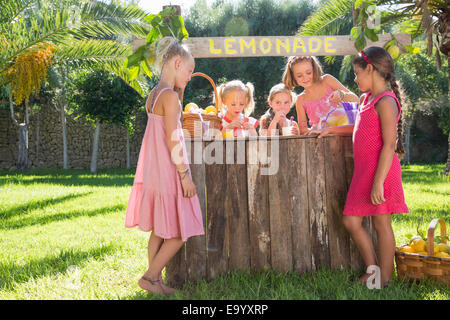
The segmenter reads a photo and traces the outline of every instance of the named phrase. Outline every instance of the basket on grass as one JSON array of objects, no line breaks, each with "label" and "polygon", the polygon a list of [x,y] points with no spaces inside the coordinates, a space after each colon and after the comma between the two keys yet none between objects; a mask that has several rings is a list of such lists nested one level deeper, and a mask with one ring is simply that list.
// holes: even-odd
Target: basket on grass
[{"label": "basket on grass", "polygon": [[[222,120],[219,116],[215,115],[207,114],[187,113],[183,113],[183,128],[189,132],[191,138],[200,138],[204,136],[207,130],[213,129],[220,130]],[[198,72],[192,74],[192,77],[198,76],[206,78],[210,83],[212,85],[215,97],[215,105],[216,109],[220,112],[222,111],[220,102],[218,98],[218,93],[214,81],[210,77],[202,73]]]},{"label": "basket on grass", "polygon": [[428,228],[427,243],[427,255],[415,253],[401,252],[398,247],[395,250],[395,259],[397,266],[398,277],[413,281],[419,280],[425,278],[430,279],[450,285],[450,258],[434,256],[434,234],[437,223],[439,222],[440,226],[442,241],[444,244],[448,242],[445,238],[446,234],[446,229],[445,220],[437,218],[432,220]]}]

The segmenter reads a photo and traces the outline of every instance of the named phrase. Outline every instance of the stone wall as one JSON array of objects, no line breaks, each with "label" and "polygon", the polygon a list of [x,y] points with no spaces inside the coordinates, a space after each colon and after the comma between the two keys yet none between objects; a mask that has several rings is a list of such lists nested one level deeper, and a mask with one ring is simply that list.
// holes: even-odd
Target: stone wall
[{"label": "stone wall", "polygon": [[[39,111],[33,110],[30,114],[29,141],[29,168],[38,168],[63,167],[62,136],[60,114],[54,107],[43,107]],[[411,130],[411,162],[445,162],[447,157],[447,138],[438,127],[436,117],[417,114]],[[80,119],[74,120],[69,114],[66,118],[67,126],[68,150],[69,168],[78,168],[89,169],[90,165],[94,128]],[[102,125],[100,131],[99,148],[97,168],[126,168],[126,129],[110,125]],[[0,112],[0,169],[12,170],[16,168],[18,148],[18,130],[14,125],[11,119],[9,109],[2,108]],[[147,119],[146,113],[142,112],[137,115],[137,122],[134,136],[130,140],[130,158],[132,167],[136,166]],[[39,144],[35,142],[39,136]]]},{"label": "stone wall", "polygon": [[[30,114],[30,122],[28,138],[29,144],[29,168],[38,168],[63,167],[63,146],[60,113],[53,107],[44,107],[39,110],[33,110]],[[90,167],[93,138],[95,128],[80,119],[75,120],[70,116],[66,115],[68,150],[68,158],[69,168],[81,168],[86,169]],[[101,125],[100,132],[97,168],[126,168],[126,143],[127,129],[112,125]],[[18,130],[11,119],[9,110],[0,109],[0,169],[15,170],[18,156]],[[137,123],[134,135],[130,140],[130,160],[132,168],[136,166],[147,119],[143,111],[137,115]]]}]

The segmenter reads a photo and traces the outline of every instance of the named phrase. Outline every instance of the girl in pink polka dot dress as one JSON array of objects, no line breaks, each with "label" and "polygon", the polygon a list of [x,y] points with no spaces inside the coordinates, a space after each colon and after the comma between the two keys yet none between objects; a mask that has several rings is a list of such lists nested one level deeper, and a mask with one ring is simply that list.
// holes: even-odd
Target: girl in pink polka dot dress
[{"label": "girl in pink polka dot dress", "polygon": [[[398,213],[409,213],[408,207],[405,202],[402,183],[400,162],[398,156],[403,156],[404,152],[402,143],[401,108],[399,89],[394,74],[394,61],[388,52],[380,47],[369,47],[356,56],[353,62],[355,74],[355,81],[361,91],[366,93],[361,96],[359,110],[353,130],[354,173],[345,204],[343,221],[367,266],[379,265],[381,273],[381,284],[386,285],[391,280],[394,266],[395,240],[391,224],[391,214]],[[377,234],[378,244],[378,260],[371,239],[362,225],[363,216],[371,216]],[[339,128],[332,128],[310,133],[320,133],[319,137],[342,130],[350,130],[351,126]],[[370,274],[366,273],[359,279],[364,282],[369,278]],[[388,90],[388,82],[390,86],[392,91]]]}]

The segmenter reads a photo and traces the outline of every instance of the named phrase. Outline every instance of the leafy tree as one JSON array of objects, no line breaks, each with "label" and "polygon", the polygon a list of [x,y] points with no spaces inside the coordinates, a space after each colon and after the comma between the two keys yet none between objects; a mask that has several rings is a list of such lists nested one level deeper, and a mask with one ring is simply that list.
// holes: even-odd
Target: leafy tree
[{"label": "leafy tree", "polygon": [[[120,78],[104,71],[95,71],[91,72],[83,73],[73,81],[71,93],[69,97],[74,113],[75,118],[81,117],[95,126],[95,133],[93,141],[93,145],[91,163],[91,172],[96,172],[97,164],[98,145],[100,129],[100,124],[114,124],[127,127],[132,132],[133,115],[144,103],[142,97],[130,87]],[[129,150],[127,147],[127,159],[129,159]]]},{"label": "leafy tree", "polygon": [[[216,1],[212,6],[208,6],[205,0],[198,0],[185,16],[185,23],[191,37],[248,36],[259,36],[263,35],[270,36],[281,35],[285,36],[294,35],[299,28],[314,8],[310,1],[301,1],[247,0],[239,2],[235,5],[226,1]],[[237,79],[254,84],[256,101],[255,116],[261,116],[267,109],[267,97],[271,87],[280,82],[286,59],[282,57],[256,57],[254,58],[218,58],[196,59],[196,71],[205,73],[214,79],[217,85],[229,80]],[[213,95],[211,86],[208,81],[194,78],[188,85],[185,91],[185,102],[193,101],[205,106],[211,103]]]}]

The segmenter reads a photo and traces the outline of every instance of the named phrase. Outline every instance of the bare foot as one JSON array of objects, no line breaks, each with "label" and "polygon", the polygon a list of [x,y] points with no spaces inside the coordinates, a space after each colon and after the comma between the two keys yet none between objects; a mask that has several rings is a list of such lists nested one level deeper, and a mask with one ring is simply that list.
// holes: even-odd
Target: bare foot
[{"label": "bare foot", "polygon": [[366,273],[360,277],[358,281],[361,282],[362,282],[366,283],[368,279],[372,274]]},{"label": "bare foot", "polygon": [[161,286],[163,290],[166,294],[168,296],[169,296],[175,293],[176,291],[176,290],[170,287],[166,286],[162,279],[162,277],[160,274],[159,278]]},{"label": "bare foot", "polygon": [[143,289],[153,294],[164,294],[165,296],[165,293],[160,284],[159,280],[156,281],[158,282],[153,281],[153,284],[150,280],[150,279],[143,276],[138,281],[138,285]]}]

